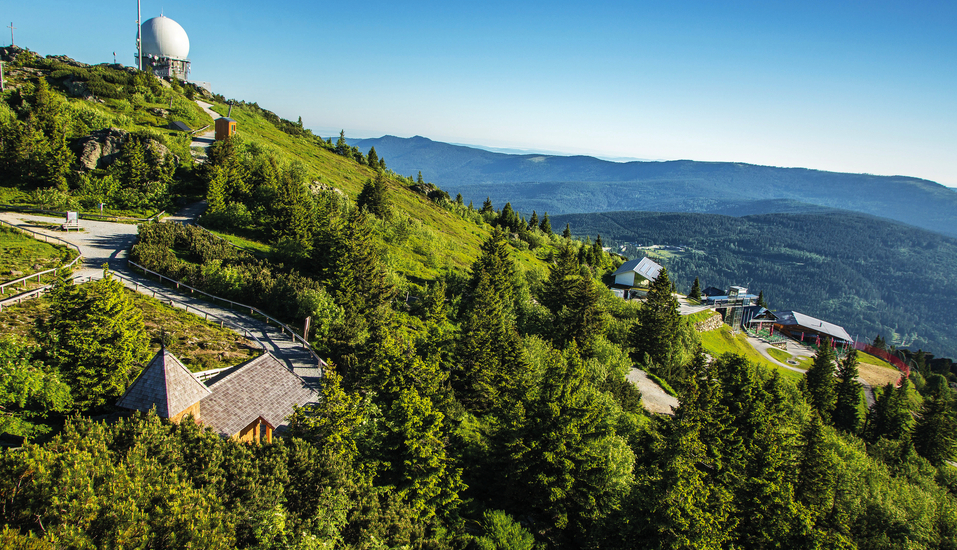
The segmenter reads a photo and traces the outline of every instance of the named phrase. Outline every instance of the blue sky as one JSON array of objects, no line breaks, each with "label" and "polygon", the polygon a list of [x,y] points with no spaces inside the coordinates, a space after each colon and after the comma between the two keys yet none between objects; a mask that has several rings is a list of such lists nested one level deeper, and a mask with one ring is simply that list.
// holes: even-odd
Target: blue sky
[{"label": "blue sky", "polygon": [[[344,129],[349,137],[424,136],[441,141],[613,157],[730,161],[842,171],[918,176],[957,188],[957,2],[774,2],[472,2],[368,2],[356,3],[142,0],[143,20],[163,13],[183,25],[190,37],[194,79],[212,82],[215,91],[227,97],[252,101],[328,136]],[[86,63],[111,62],[113,50],[121,63],[134,63],[136,2],[81,3],[59,0],[35,0],[2,7],[3,27],[14,22],[16,42],[41,54],[66,54]],[[5,29],[0,44],[9,44],[9,29]]]}]

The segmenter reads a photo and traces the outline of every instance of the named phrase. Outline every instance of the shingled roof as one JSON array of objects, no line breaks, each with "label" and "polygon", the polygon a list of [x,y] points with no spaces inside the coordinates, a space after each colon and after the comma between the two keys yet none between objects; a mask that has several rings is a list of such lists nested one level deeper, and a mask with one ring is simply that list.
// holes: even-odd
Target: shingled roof
[{"label": "shingled roof", "polygon": [[303,380],[270,354],[266,353],[252,360],[225,371],[208,382],[212,394],[204,398],[200,405],[202,422],[224,436],[231,437],[260,417],[275,428],[286,424],[285,420],[293,411],[294,405],[304,405],[317,401],[318,395]]},{"label": "shingled roof", "polygon": [[146,412],[155,406],[157,415],[166,418],[172,417],[210,395],[211,391],[171,353],[164,348],[158,352],[117,403],[117,406]]}]

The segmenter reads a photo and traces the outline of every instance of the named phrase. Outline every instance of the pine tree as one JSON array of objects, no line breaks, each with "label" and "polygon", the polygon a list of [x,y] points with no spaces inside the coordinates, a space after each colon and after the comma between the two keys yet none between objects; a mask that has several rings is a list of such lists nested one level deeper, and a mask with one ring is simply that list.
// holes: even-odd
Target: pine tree
[{"label": "pine tree", "polygon": [[897,387],[890,383],[886,384],[868,412],[862,436],[867,443],[876,443],[879,439],[898,440],[910,434],[911,426],[913,420],[908,404],[909,379],[903,378],[901,386]]},{"label": "pine tree", "polygon": [[597,338],[603,333],[604,325],[603,310],[600,304],[600,296],[597,285],[587,270],[584,275],[574,284],[569,302],[560,315],[560,329],[555,332],[561,335],[561,344],[566,344],[575,340],[585,354],[590,354]]},{"label": "pine tree", "polygon": [[466,488],[461,479],[461,469],[455,468],[446,451],[444,428],[444,414],[434,409],[432,401],[419,395],[414,388],[403,389],[387,412],[387,432],[384,452],[389,463],[387,476],[399,493],[410,505],[417,521],[423,521],[437,515],[442,516],[452,515],[461,501],[458,494]]},{"label": "pine tree", "polygon": [[[671,424],[662,455],[664,459],[654,492],[653,522],[659,534],[658,548],[677,549],[720,549],[730,533],[727,523],[730,509],[730,496],[723,487],[712,480],[699,465],[707,462],[707,449],[699,437],[699,426],[694,415],[689,415],[687,409],[683,417],[676,416]],[[691,384],[685,398],[693,402],[697,398],[696,385]]]},{"label": "pine tree", "polygon": [[860,406],[862,394],[862,385],[856,380],[859,376],[858,367],[857,351],[852,348],[841,362],[837,373],[839,380],[836,390],[836,403],[832,417],[834,427],[842,431],[853,434],[857,434],[860,428],[861,422]]},{"label": "pine tree", "polygon": [[566,239],[570,239],[572,235],[572,234],[570,230],[570,224],[566,222],[566,227],[563,231],[562,236]]},{"label": "pine tree", "polygon": [[768,308],[768,305],[764,297],[763,290],[759,292],[759,294],[756,303],[759,307]]},{"label": "pine tree", "polygon": [[801,452],[798,467],[797,483],[795,489],[795,496],[797,500],[809,508],[814,516],[818,517],[829,511],[834,496],[836,477],[833,464],[826,447],[826,442],[824,438],[824,425],[819,415],[815,412],[802,433]]},{"label": "pine tree", "polygon": [[547,212],[545,212],[539,227],[542,232],[547,236],[551,236],[553,232],[550,222],[549,217]]},{"label": "pine tree", "polygon": [[366,216],[361,210],[356,209],[351,213],[334,253],[334,267],[331,271],[334,275],[331,286],[336,303],[343,309],[343,317],[331,329],[328,345],[348,387],[353,387],[360,382],[360,374],[357,370],[360,353],[369,336],[370,327],[376,323],[380,317],[389,315],[389,306],[395,290],[387,283],[381,264],[380,253],[373,239]]},{"label": "pine tree", "polygon": [[322,399],[315,404],[297,409],[291,419],[291,435],[310,439],[331,455],[351,462],[359,455],[356,443],[357,431],[367,420],[367,404],[358,394],[346,392],[342,385],[342,378],[333,370],[327,369],[324,374],[322,386]]},{"label": "pine tree", "polygon": [[609,467],[599,442],[607,441],[613,434],[612,426],[604,420],[606,411],[596,389],[588,382],[587,369],[573,343],[562,355],[555,351],[550,352],[537,399],[529,405],[528,418],[519,429],[520,439],[511,449],[509,480],[509,492],[560,529],[577,526],[581,529],[582,520],[603,509],[610,496]]},{"label": "pine tree", "polygon": [[479,278],[484,274],[488,277],[493,290],[502,303],[503,312],[510,319],[514,319],[515,279],[516,270],[510,256],[510,247],[505,233],[499,228],[495,228],[487,240],[481,245],[479,258],[472,264],[469,289],[464,301],[466,310],[470,309],[471,297],[479,285]]},{"label": "pine tree", "polygon": [[701,299],[699,279],[696,277],[689,292],[687,297],[691,300],[700,301]]},{"label": "pine tree", "polygon": [[228,174],[225,168],[217,167],[212,169],[206,197],[207,203],[207,212],[211,214],[217,214],[225,211],[227,206],[227,199],[226,190]]},{"label": "pine tree", "polygon": [[370,213],[381,219],[385,219],[389,216],[390,210],[390,206],[387,196],[386,177],[383,172],[379,172],[374,179],[367,180],[357,199],[357,204],[360,209],[365,209]]},{"label": "pine tree", "polygon": [[342,156],[351,156],[351,149],[347,143],[345,139],[344,130],[341,130],[340,135],[336,143],[335,148],[335,152]]},{"label": "pine tree", "polygon": [[423,172],[419,171],[416,179],[416,183],[420,185],[424,184],[425,183],[423,177],[422,173]]},{"label": "pine tree", "polygon": [[533,213],[528,221],[528,226],[527,226],[529,230],[538,229],[539,221],[538,217],[537,212],[533,210]]},{"label": "pine tree", "polygon": [[635,350],[635,360],[641,362],[647,356],[659,370],[660,376],[672,381],[679,371],[677,342],[680,318],[677,299],[673,295],[671,282],[666,268],[662,268],[658,276],[651,284],[645,301],[638,313],[638,322],[632,332],[632,340]]},{"label": "pine tree", "polygon": [[[932,390],[926,395],[920,411],[919,418],[914,426],[912,439],[915,451],[932,463],[939,466],[949,461],[953,461],[957,455],[957,419],[955,419],[954,405],[950,390],[945,381],[929,386]],[[931,375],[942,379],[941,375]]]},{"label": "pine tree", "polygon": [[295,241],[305,248],[310,245],[312,237],[311,198],[305,186],[305,172],[301,164],[296,163],[284,170],[281,176],[280,186],[275,208],[276,223],[272,229],[278,237],[285,237]]},{"label": "pine tree", "polygon": [[574,287],[581,276],[581,266],[575,253],[574,248],[570,243],[565,242],[560,247],[554,262],[549,268],[549,278],[544,282],[542,294],[539,299],[540,303],[550,310],[553,314],[558,315],[562,308],[570,302]]},{"label": "pine tree", "polygon": [[149,354],[148,341],[140,312],[133,304],[122,284],[105,271],[102,279],[82,285],[73,285],[71,280],[62,278],[56,283],[52,292],[51,316],[44,322],[44,330],[50,334],[49,355],[70,383],[78,410],[89,410],[111,403],[122,394],[138,373]]},{"label": "pine tree", "polygon": [[812,408],[818,412],[822,418],[830,420],[836,399],[834,374],[835,370],[835,359],[830,338],[826,338],[822,343],[815,355],[813,363],[807,371],[802,385],[807,399]]},{"label": "pine tree", "polygon": [[369,151],[367,157],[369,166],[377,170],[379,163],[379,158],[375,150],[374,145]]}]

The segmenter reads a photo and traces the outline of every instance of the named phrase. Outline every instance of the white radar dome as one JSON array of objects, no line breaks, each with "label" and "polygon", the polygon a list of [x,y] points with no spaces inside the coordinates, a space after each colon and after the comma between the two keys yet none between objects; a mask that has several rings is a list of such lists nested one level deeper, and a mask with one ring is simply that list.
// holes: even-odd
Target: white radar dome
[{"label": "white radar dome", "polygon": [[173,20],[162,15],[145,21],[142,25],[142,53],[144,57],[150,55],[157,57],[169,58],[183,60],[188,59],[189,47],[189,39],[183,27]]}]

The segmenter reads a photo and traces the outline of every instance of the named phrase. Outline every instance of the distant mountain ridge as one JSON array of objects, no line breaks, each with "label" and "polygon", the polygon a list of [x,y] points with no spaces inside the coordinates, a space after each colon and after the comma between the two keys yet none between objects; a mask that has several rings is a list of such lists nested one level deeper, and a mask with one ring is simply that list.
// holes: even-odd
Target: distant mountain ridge
[{"label": "distant mountain ridge", "polygon": [[951,236],[957,236],[957,192],[934,182],[913,177],[839,173],[799,168],[782,168],[731,162],[703,162],[687,160],[652,162],[611,162],[587,156],[564,156],[535,154],[513,155],[439,142],[419,136],[408,138],[388,137],[347,141],[365,151],[374,146],[379,156],[385,158],[390,169],[402,174],[415,175],[420,170],[426,180],[437,184],[450,193],[478,203],[489,197],[497,208],[509,201],[518,212],[547,211],[552,214],[633,210],[714,213],[741,215],[777,212],[776,207],[787,207],[787,212],[816,211],[823,207],[849,210],[896,220]]}]

